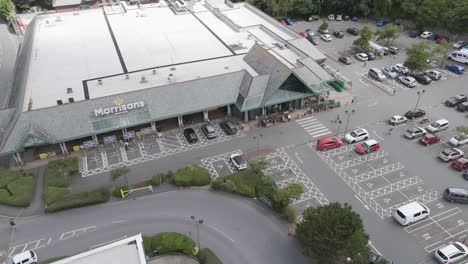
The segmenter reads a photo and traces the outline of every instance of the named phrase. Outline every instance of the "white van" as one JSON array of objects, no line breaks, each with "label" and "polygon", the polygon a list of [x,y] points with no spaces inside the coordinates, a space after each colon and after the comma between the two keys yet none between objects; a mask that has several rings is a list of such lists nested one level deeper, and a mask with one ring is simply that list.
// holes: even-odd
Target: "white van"
[{"label": "white van", "polygon": [[430,216],[430,210],[424,205],[418,202],[413,202],[408,204],[407,204],[398,208],[393,215],[393,218],[400,224],[404,226],[406,226],[426,218]]},{"label": "white van", "polygon": [[426,127],[426,131],[427,130],[432,133],[438,132],[443,130],[448,129],[449,125],[449,124],[448,120],[444,119],[440,119],[435,121]]},{"label": "white van", "polygon": [[38,261],[37,255],[34,251],[28,250],[29,251],[25,251],[14,256],[8,260],[7,264],[36,264]]},{"label": "white van", "polygon": [[448,58],[454,61],[456,61],[464,64],[468,64],[468,50],[462,49],[463,50],[451,52],[448,56]]}]

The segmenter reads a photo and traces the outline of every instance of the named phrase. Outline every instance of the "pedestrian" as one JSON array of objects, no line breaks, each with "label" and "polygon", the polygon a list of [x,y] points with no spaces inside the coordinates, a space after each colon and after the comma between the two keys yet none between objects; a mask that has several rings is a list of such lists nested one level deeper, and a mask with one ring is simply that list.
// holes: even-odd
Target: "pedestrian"
[{"label": "pedestrian", "polygon": [[393,89],[393,95],[397,94],[396,93],[396,89]]},{"label": "pedestrian", "polygon": [[392,125],[389,129],[389,135],[391,135],[393,130],[393,126]]}]

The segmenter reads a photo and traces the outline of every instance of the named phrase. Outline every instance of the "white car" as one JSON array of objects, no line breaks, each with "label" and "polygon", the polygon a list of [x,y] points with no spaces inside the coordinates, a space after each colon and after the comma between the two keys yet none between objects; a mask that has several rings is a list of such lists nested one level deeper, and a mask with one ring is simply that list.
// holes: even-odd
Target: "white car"
[{"label": "white car", "polygon": [[404,123],[408,122],[407,121],[407,118],[403,116],[398,115],[394,115],[396,116],[393,116],[388,120],[389,124],[394,125],[398,125]]},{"label": "white car", "polygon": [[421,38],[425,38],[426,39],[432,36],[433,34],[433,33],[428,31],[424,31],[420,36]]},{"label": "white car", "polygon": [[392,68],[392,69],[400,74],[401,74],[405,75],[409,73],[409,69],[402,64],[395,64]]},{"label": "white car", "polygon": [[31,250],[27,250],[12,257],[8,259],[6,263],[11,264],[20,264],[18,263],[25,264],[35,264],[38,262],[38,258],[36,253],[35,252]]},{"label": "white car", "polygon": [[336,16],[335,20],[338,21],[342,21],[342,15],[336,15]]},{"label": "white car", "polygon": [[235,153],[237,154],[232,154],[230,157],[230,159],[234,166],[235,166],[238,171],[243,170],[247,168],[247,161],[243,155],[241,154]]},{"label": "white car", "polygon": [[457,242],[453,243],[445,246],[439,249],[434,252],[434,257],[437,261],[439,263],[447,264],[454,263],[465,258],[468,254],[468,248],[463,243]]},{"label": "white car", "polygon": [[449,140],[449,143],[454,146],[460,146],[468,143],[468,136],[462,137],[461,135],[457,135],[453,137]]},{"label": "white car", "polygon": [[330,14],[328,17],[328,20],[331,21],[335,20],[335,18],[334,14]]},{"label": "white car", "polygon": [[321,39],[327,42],[333,41],[332,40],[332,39],[330,35],[328,34],[324,34],[320,36]]},{"label": "white car", "polygon": [[404,134],[406,138],[411,139],[423,136],[424,135],[427,133],[425,129],[420,127],[415,127],[408,129]]},{"label": "white car", "polygon": [[455,148],[449,148],[451,149],[446,149],[440,152],[439,154],[439,158],[442,160],[447,162],[453,160],[463,157],[464,153],[464,152],[459,149]]},{"label": "white car", "polygon": [[368,55],[364,53],[359,53],[355,55],[358,60],[363,61],[368,61]]},{"label": "white car", "polygon": [[349,133],[348,133],[344,136],[344,140],[349,143],[353,143],[361,141],[366,140],[368,139],[369,135],[368,131],[365,129],[357,129],[353,131]]},{"label": "white car", "polygon": [[459,41],[454,44],[453,45],[454,48],[458,49],[464,46],[466,43],[466,42],[461,40]]},{"label": "white car", "polygon": [[398,79],[399,82],[411,88],[416,86],[417,85],[417,81],[412,77],[408,76],[400,76]]}]

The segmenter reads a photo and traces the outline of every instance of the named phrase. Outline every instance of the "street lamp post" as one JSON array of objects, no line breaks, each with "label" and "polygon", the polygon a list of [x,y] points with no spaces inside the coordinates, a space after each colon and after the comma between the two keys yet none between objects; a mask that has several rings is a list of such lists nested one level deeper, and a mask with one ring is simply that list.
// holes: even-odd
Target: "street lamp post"
[{"label": "street lamp post", "polygon": [[345,132],[344,132],[346,135],[347,131],[349,122],[351,114],[355,113],[355,111],[353,108],[351,111],[345,110],[345,112],[347,116],[347,120],[345,128]]},{"label": "street lamp post", "polygon": [[199,228],[199,224],[203,224],[204,222],[204,220],[202,219],[197,219],[196,221],[195,216],[190,216],[191,219],[195,222],[197,230],[197,237],[198,247],[199,251],[201,249],[200,245]]},{"label": "street lamp post", "polygon": [[423,91],[418,91],[417,94],[418,96],[417,101],[415,106],[414,111],[415,112],[417,108],[421,97],[425,92],[425,90],[421,90]]},{"label": "street lamp post", "polygon": [[253,136],[253,138],[256,142],[256,155],[258,158],[259,152],[259,142],[260,138],[264,135],[260,133],[257,135]]}]

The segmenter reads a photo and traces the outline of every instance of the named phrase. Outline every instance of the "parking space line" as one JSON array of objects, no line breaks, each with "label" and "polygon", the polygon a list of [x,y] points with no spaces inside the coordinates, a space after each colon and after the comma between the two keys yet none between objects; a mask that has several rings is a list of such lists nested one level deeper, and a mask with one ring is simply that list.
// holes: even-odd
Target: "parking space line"
[{"label": "parking space line", "polygon": [[389,193],[391,193],[399,190],[419,183],[422,182],[422,179],[416,176],[403,180],[397,182],[380,188],[374,190],[370,192],[368,192],[369,197],[373,199],[374,198],[380,197]]},{"label": "parking space line", "polygon": [[[452,209],[459,209],[459,211],[444,217],[437,220],[434,220],[434,217],[430,217],[422,221],[418,222],[418,224],[428,221],[433,221],[431,222],[421,226],[418,225],[418,227],[413,229],[410,228],[415,226],[414,225],[412,226],[406,227],[404,228],[406,232],[410,234],[425,227],[429,226],[435,223],[436,224],[440,221],[447,218],[462,212],[458,207]],[[446,210],[448,211],[442,212],[445,213],[451,210]],[[437,214],[440,215],[442,214]],[[443,229],[442,226],[441,228]],[[412,230],[409,230],[410,229]]]},{"label": "parking space line", "polygon": [[462,210],[458,207],[454,207],[456,208],[453,208],[437,215],[436,216],[432,216],[431,219],[435,219],[437,216],[446,215],[444,214],[453,210],[456,210],[456,212],[451,214],[447,216],[445,216],[439,219],[439,218],[433,221],[439,221],[447,218],[448,217],[449,217],[462,212]]}]

